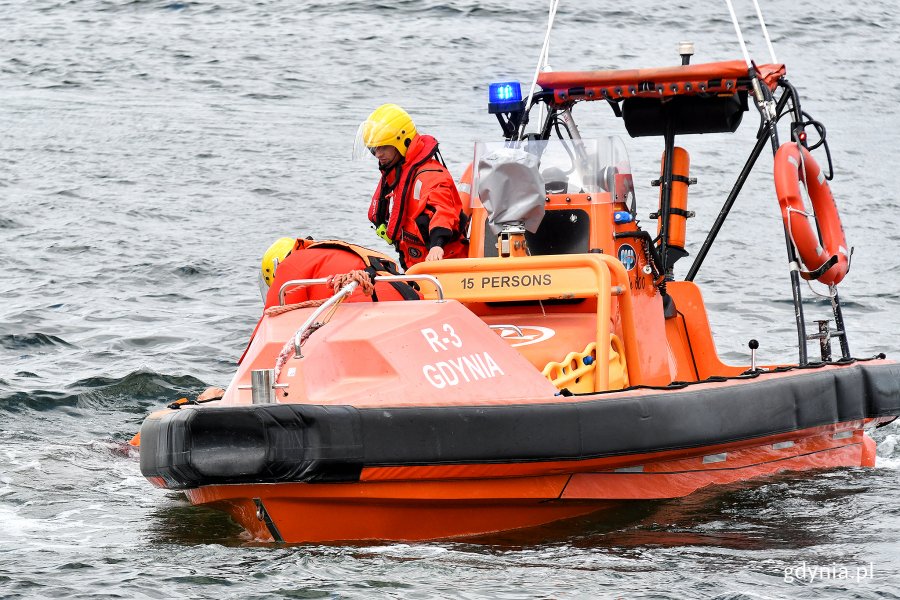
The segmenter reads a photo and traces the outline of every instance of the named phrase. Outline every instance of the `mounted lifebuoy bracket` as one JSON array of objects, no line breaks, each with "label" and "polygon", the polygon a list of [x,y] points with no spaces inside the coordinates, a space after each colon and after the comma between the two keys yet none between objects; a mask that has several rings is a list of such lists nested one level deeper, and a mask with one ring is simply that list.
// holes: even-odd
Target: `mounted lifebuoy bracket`
[{"label": "mounted lifebuoy bracket", "polygon": [[473,167],[474,163],[470,162],[460,180],[457,184],[457,190],[461,200],[463,211],[467,216],[471,216],[472,212],[471,201],[473,177]]},{"label": "mounted lifebuoy bracket", "polygon": [[[834,199],[827,181],[818,164],[807,149],[793,142],[782,144],[776,153],[774,161],[774,178],[776,191],[786,229],[807,271],[799,271],[803,279],[816,279],[828,285],[837,285],[849,270],[850,253]],[[801,181],[805,184],[813,209],[818,232],[811,225],[804,207],[800,189]]]}]

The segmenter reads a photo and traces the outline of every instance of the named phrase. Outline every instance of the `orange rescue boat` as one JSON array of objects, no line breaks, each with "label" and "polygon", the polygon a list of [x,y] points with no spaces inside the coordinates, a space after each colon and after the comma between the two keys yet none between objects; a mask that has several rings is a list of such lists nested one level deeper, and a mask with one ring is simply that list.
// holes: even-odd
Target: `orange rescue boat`
[{"label": "orange rescue boat", "polygon": [[[543,74],[534,103],[543,103],[545,116],[534,133],[519,140],[526,105],[507,89],[491,107],[503,126],[506,141],[478,144],[472,170],[469,258],[419,264],[395,279],[417,284],[425,299],[409,302],[341,303],[358,285],[352,281],[320,307],[302,307],[262,319],[244,359],[221,399],[176,403],[147,417],[140,431],[141,471],[157,487],[184,491],[192,503],[222,508],[260,541],[315,542],[346,540],[413,540],[474,535],[537,525],[590,513],[621,502],[681,497],[703,487],[793,470],[875,465],[875,444],[866,432],[900,416],[900,365],[879,356],[862,360],[851,356],[832,269],[838,258],[803,268],[787,226],[788,269],[796,305],[799,359],[794,365],[726,365],[717,356],[702,296],[693,280],[747,174],[742,172],[684,281],[674,279],[674,263],[684,257],[690,162],[686,150],[673,144],[677,134],[734,132],[753,97],[759,109],[762,134],[747,163],[749,169],[769,142],[777,149],[777,120],[783,114],[800,114],[799,99],[780,64],[748,69],[740,61],[644,70]],[[665,142],[655,237],[638,226],[629,164],[619,138],[582,139],[571,116],[575,104],[593,99],[612,106],[632,136],[659,135]],[[828,276],[834,323],[807,335],[798,280]],[[819,339],[822,360],[808,359],[807,339]],[[322,284],[322,279],[288,282],[281,295],[291,286]],[[833,338],[840,341],[841,357],[830,356]],[[789,144],[803,144],[796,129]]]}]

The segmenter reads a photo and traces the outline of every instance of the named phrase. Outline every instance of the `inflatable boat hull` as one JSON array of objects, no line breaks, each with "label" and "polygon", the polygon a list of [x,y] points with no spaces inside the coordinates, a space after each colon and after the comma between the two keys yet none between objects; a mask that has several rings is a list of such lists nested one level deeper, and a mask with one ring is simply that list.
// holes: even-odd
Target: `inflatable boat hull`
[{"label": "inflatable boat hull", "polygon": [[142,426],[141,471],[158,487],[184,490],[191,502],[222,507],[258,539],[293,542],[381,539],[411,540],[473,535],[537,525],[593,512],[624,501],[681,497],[707,485],[729,483],[784,471],[874,465],[874,443],[863,430],[891,420],[900,410],[900,365],[885,361],[871,361],[700,383],[677,389],[635,389],[512,405],[378,408],[289,404],[192,408],[157,412]]}]

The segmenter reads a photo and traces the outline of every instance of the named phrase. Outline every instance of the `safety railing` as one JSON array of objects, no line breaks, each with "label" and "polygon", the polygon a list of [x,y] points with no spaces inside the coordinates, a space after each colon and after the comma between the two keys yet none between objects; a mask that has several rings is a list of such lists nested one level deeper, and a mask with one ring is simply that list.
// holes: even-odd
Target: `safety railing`
[{"label": "safety railing", "polygon": [[411,271],[426,270],[440,279],[450,297],[464,303],[477,302],[539,301],[552,299],[597,298],[595,331],[593,337],[597,344],[597,364],[604,366],[597,369],[596,386],[597,391],[608,389],[609,331],[612,297],[619,297],[617,309],[622,321],[629,378],[632,382],[642,381],[641,364],[634,341],[636,328],[628,275],[622,263],[612,257],[600,254],[530,256],[513,259],[495,258],[462,259],[421,263],[411,267]]},{"label": "safety railing", "polygon": [[[414,274],[416,275],[380,276],[375,276],[374,282],[404,282],[427,281],[434,285],[436,289],[439,303],[444,301],[444,292],[440,280],[436,277],[424,274]],[[329,282],[328,278],[320,278],[316,279],[306,279],[290,280],[282,284],[279,290],[279,305],[283,306],[285,302],[285,295],[288,290],[297,287],[305,287],[315,285],[325,285]]]}]

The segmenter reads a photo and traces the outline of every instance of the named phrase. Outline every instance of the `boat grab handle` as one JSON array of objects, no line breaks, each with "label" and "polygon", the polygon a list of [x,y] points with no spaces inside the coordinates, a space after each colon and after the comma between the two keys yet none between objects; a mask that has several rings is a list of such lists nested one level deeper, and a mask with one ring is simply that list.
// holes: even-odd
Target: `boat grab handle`
[{"label": "boat grab handle", "polygon": [[[293,336],[294,358],[302,358],[301,344],[310,333],[321,315],[353,293],[359,284],[355,280],[346,285],[313,311]],[[427,280],[435,285],[439,297],[438,302],[444,302],[443,291],[439,281],[436,277],[429,275],[401,275],[399,276],[377,276],[374,281],[400,281]],[[325,278],[317,280],[295,280],[301,285],[312,285],[326,282]],[[282,305],[283,301],[284,287],[294,282],[288,281],[282,287],[279,294]]]},{"label": "boat grab handle", "polygon": [[[439,302],[444,302],[444,291],[438,278],[432,275],[422,274],[414,274],[416,275],[378,276],[375,277],[375,282],[404,282],[422,280],[430,282],[435,286]],[[284,307],[285,301],[285,295],[287,290],[294,287],[304,287],[314,285],[324,285],[328,283],[328,278],[321,278],[317,279],[306,279],[290,280],[281,285],[279,292],[279,305]]]},{"label": "boat grab handle", "polygon": [[359,285],[357,281],[352,281],[346,285],[312,312],[294,335],[293,342],[295,358],[302,358],[301,346],[303,341],[308,335],[307,331],[311,329],[318,317],[335,305],[342,301],[345,297],[350,295],[356,288]]},{"label": "boat grab handle", "polygon": [[405,282],[421,280],[422,281],[427,281],[434,285],[438,297],[437,302],[444,302],[444,294],[442,286],[439,279],[433,275],[421,274],[405,275],[375,276],[375,282]]},{"label": "boat grab handle", "polygon": [[328,280],[327,278],[319,278],[317,279],[306,279],[290,280],[281,285],[279,292],[279,306],[284,306],[285,302],[285,293],[289,288],[298,287],[304,287],[314,285],[322,285],[327,284]]}]

